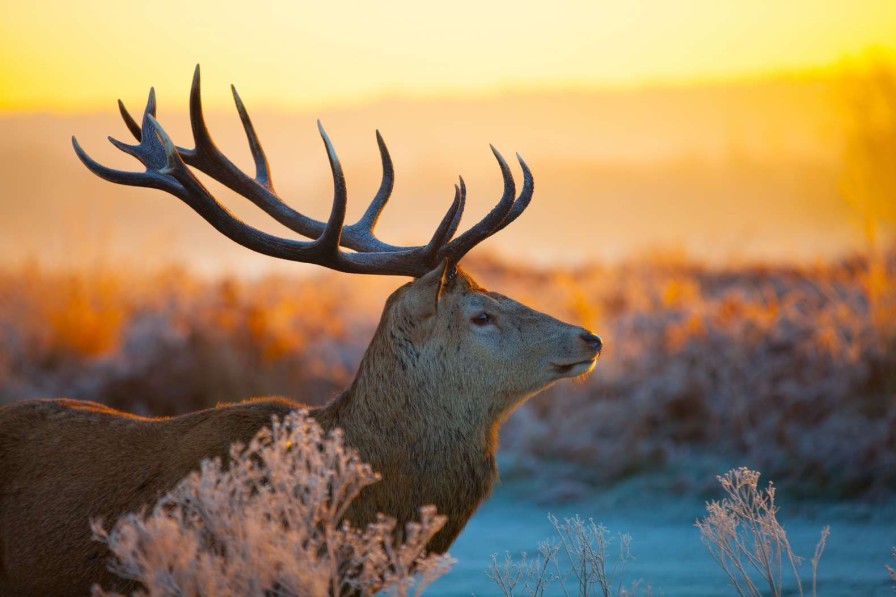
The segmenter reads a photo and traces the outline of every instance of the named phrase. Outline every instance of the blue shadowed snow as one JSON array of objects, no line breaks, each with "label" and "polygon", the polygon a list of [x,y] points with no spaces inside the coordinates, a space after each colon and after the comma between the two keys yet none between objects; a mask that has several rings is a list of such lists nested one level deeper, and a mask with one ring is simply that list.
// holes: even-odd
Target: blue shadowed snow
[{"label": "blue shadowed snow", "polygon": [[[670,496],[657,500],[647,500],[644,496],[612,495],[613,489],[589,499],[558,505],[540,505],[520,483],[498,486],[492,498],[481,507],[449,551],[458,561],[447,575],[432,585],[426,595],[442,596],[500,595],[500,590],[484,573],[495,553],[501,561],[508,550],[516,561],[522,551],[535,558],[538,542],[556,536],[547,518],[548,511],[561,519],[578,514],[583,518],[590,517],[607,527],[614,538],[609,556],[615,556],[619,532],[632,535],[631,551],[634,557],[625,571],[624,585],[628,587],[639,578],[652,587],[654,595],[700,597],[735,595],[725,575],[712,559],[702,543],[694,521],[705,513],[703,497]],[[822,527],[830,524],[831,532],[819,566],[818,595],[822,597],[839,596],[889,596],[895,594],[884,564],[896,565],[890,555],[896,540],[896,505],[881,507],[841,505],[792,506],[782,497],[779,487],[778,503],[781,508],[777,517],[784,526],[795,553],[808,559],[800,569],[805,596],[811,595],[811,571],[809,562]],[[793,582],[788,586],[785,575],[785,594],[797,594]],[[545,595],[564,595],[557,584]]]}]

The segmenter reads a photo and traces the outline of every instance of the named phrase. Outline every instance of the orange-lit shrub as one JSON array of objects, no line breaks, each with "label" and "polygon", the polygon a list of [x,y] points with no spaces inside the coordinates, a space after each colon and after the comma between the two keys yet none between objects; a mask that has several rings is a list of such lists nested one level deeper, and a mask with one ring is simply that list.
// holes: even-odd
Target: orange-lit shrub
[{"label": "orange-lit shrub", "polygon": [[87,281],[73,276],[66,288],[60,289],[60,296],[53,297],[46,306],[46,314],[52,348],[62,353],[91,357],[106,354],[118,348],[122,326],[126,315],[124,307],[118,300],[118,292],[114,279],[106,277]]}]

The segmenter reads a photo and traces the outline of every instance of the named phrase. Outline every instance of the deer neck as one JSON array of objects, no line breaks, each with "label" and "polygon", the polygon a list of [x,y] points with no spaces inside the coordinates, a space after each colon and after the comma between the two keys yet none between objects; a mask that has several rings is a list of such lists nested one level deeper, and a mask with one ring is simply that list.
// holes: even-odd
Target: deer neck
[{"label": "deer neck", "polygon": [[493,457],[495,449],[499,421],[477,407],[479,399],[471,400],[456,389],[413,383],[387,372],[366,373],[362,370],[349,388],[329,406],[332,423],[344,429],[348,437],[356,437],[357,449],[361,449],[368,438],[379,445],[376,450],[411,450],[431,457],[448,454],[456,450]]},{"label": "deer neck", "polygon": [[369,350],[352,385],[340,396],[315,415],[325,428],[339,427],[344,430],[347,442],[360,452],[362,458],[381,474],[383,479],[362,491],[363,499],[351,508],[347,515],[356,525],[363,525],[375,519],[377,513],[382,512],[397,519],[400,527],[419,517],[419,506],[433,503],[439,513],[448,517],[445,526],[428,544],[428,550],[438,553],[446,551],[482,501],[488,497],[497,476],[495,454],[499,422],[480,413],[472,406],[482,401],[467,400],[466,408],[457,408],[464,396],[451,395],[451,388],[441,388],[431,383],[417,383],[407,369],[372,366]]},{"label": "deer neck", "polygon": [[406,355],[396,358],[394,350],[374,344],[368,349],[351,386],[321,412],[325,425],[342,427],[350,443],[375,467],[381,463],[397,463],[405,469],[404,474],[419,474],[431,479],[432,472],[441,471],[435,477],[477,477],[478,482],[490,484],[496,474],[494,459],[500,420],[481,405],[490,403],[484,396],[468,396],[465,388],[448,386],[434,371],[423,370]]}]

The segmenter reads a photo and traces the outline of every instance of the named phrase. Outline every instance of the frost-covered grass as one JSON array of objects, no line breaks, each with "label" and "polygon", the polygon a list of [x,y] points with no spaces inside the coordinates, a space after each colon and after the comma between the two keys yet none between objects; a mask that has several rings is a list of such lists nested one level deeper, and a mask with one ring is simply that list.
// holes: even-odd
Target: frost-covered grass
[{"label": "frost-covered grass", "polygon": [[[896,572],[886,564],[887,544],[892,538],[893,511],[882,520],[860,522],[855,514],[831,509],[817,511],[809,518],[797,509],[779,507],[772,482],[761,488],[758,472],[741,467],[718,477],[723,497],[705,503],[705,512],[689,530],[686,522],[690,505],[682,509],[682,499],[670,500],[669,496],[653,495],[641,505],[604,510],[617,528],[635,529],[634,536],[619,533],[614,536],[601,524],[566,513],[562,522],[549,514],[552,537],[539,540],[534,558],[517,549],[501,558],[494,554],[484,574],[491,582],[461,584],[456,575],[472,568],[463,561],[471,544],[464,535],[477,533],[477,518],[454,547],[460,559],[458,569],[434,587],[450,595],[494,593],[531,597],[542,595],[582,596],[586,595],[615,596],[639,594],[760,596],[767,595],[883,595],[892,592],[885,582],[888,574],[896,582]],[[536,544],[535,535],[511,527],[532,525],[532,519],[520,510],[519,495],[510,501],[498,495],[504,506],[486,506],[486,515],[495,516],[502,508],[510,509],[500,531],[527,546]],[[581,501],[570,508],[587,508],[592,515],[602,511],[593,499]],[[834,528],[823,526],[819,539],[817,519],[828,521]],[[832,557],[822,557],[830,535]],[[536,507],[528,506],[533,516],[544,518]],[[701,540],[709,553],[698,550]],[[682,498],[694,506],[697,499]],[[809,557],[798,557],[797,552],[809,553]],[[482,544],[482,536],[471,541]],[[638,579],[633,584],[625,577]]]},{"label": "frost-covered grass", "polygon": [[[429,593],[440,597],[499,596],[501,591],[485,573],[496,553],[500,564],[508,550],[516,562],[524,550],[531,559],[538,557],[539,543],[557,535],[546,515],[549,511],[559,518],[590,517],[609,528],[613,537],[609,554],[616,557],[619,531],[630,534],[632,559],[626,566],[623,587],[642,579],[642,591],[651,586],[654,595],[712,597],[736,595],[726,577],[704,547],[694,521],[706,515],[706,499],[723,499],[724,493],[712,478],[713,491],[706,496],[687,493],[664,493],[651,487],[649,477],[640,477],[594,489],[572,501],[547,503],[535,501],[530,481],[520,480],[499,485],[490,499],[477,511],[450,551],[457,561],[450,572],[434,583]],[[792,498],[788,484],[777,484],[778,518],[795,553],[811,557],[822,526],[830,525],[831,533],[818,569],[818,596],[823,597],[855,596],[892,597],[894,585],[883,566],[896,567],[891,555],[896,525],[896,511],[892,506],[850,502],[809,504]],[[786,595],[796,594],[792,577],[783,581]],[[808,562],[800,569],[807,584],[810,571]],[[546,595],[564,595],[556,585]]]},{"label": "frost-covered grass", "polygon": [[[766,587],[770,595],[777,597],[783,595],[784,576],[792,575],[799,596],[805,595],[799,569],[805,559],[794,553],[785,531],[777,517],[779,508],[775,502],[775,488],[771,482],[765,489],[758,487],[759,473],[743,467],[729,471],[718,479],[726,495],[723,499],[707,503],[707,515],[696,522],[703,542],[713,559],[725,573],[733,589],[742,597],[761,597],[764,593],[759,587]],[[830,532],[830,526],[824,526],[811,561],[811,596],[817,596],[817,577],[818,565]]]},{"label": "frost-covered grass", "polygon": [[[551,479],[545,498],[576,496],[595,486],[650,471],[672,471],[674,486],[686,490],[709,490],[716,472],[743,463],[810,496],[886,498],[896,491],[896,260],[849,259],[839,263],[798,266],[707,266],[666,255],[609,266],[545,271],[481,260],[466,264],[482,284],[565,319],[586,324],[602,336],[606,347],[594,374],[582,383],[563,382],[521,407],[501,432],[505,478],[540,476]],[[401,280],[329,274],[312,279],[206,280],[175,270],[142,277],[122,273],[124,269],[56,274],[29,267],[0,273],[0,401],[60,395],[95,400],[143,414],[171,415],[257,395],[281,394],[313,405],[324,402],[349,383],[387,295]]]},{"label": "frost-covered grass", "polygon": [[530,559],[525,551],[521,553],[519,560],[515,560],[508,551],[502,561],[492,554],[492,563],[485,572],[505,597],[519,596],[540,597],[547,595],[622,597],[634,597],[638,595],[652,595],[652,589],[640,580],[634,582],[629,586],[624,584],[626,566],[633,558],[630,548],[632,536],[620,533],[614,538],[605,526],[595,523],[593,519],[584,520],[577,515],[562,521],[551,515],[547,517],[555,531],[555,536],[540,543],[536,559]]},{"label": "frost-covered grass", "polygon": [[[282,596],[372,595],[382,591],[398,596],[417,595],[450,567],[450,557],[426,554],[425,546],[446,521],[432,506],[423,506],[419,523],[408,523],[399,541],[395,541],[395,520],[382,516],[365,529],[352,528],[342,517],[363,488],[378,480],[378,476],[343,440],[340,431],[327,434],[304,412],[294,412],[281,421],[275,419],[270,429],[262,429],[247,446],[233,444],[227,467],[218,460],[203,461],[200,470],[191,474],[166,495],[147,513],[124,514],[108,531],[100,520],[91,522],[96,539],[105,543],[113,555],[112,571],[123,578],[141,583],[136,595],[185,597],[207,595],[258,597]],[[93,595],[111,595],[96,585]]]}]

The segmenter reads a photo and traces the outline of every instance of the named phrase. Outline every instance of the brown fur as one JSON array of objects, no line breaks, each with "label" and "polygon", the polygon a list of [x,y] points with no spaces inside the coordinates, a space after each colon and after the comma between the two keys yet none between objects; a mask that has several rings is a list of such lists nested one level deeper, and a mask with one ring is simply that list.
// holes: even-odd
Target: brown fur
[{"label": "brown fur", "polygon": [[[365,524],[381,511],[404,523],[417,518],[420,505],[434,504],[449,520],[429,546],[432,551],[445,552],[490,490],[496,477],[495,454],[499,425],[516,405],[557,379],[579,375],[590,369],[600,349],[581,335],[586,332],[481,288],[459,270],[448,281],[439,269],[397,290],[388,300],[378,328],[351,386],[330,404],[310,412],[325,428],[342,427],[347,439],[382,476],[382,481],[365,488],[347,515],[357,525]],[[25,401],[0,408],[0,595],[84,595],[95,581],[108,588],[133,589],[107,571],[105,546],[91,539],[88,520],[99,516],[109,524],[123,513],[149,506],[206,458],[226,455],[232,441],[246,442],[275,415],[281,416],[302,405],[281,398],[253,400],[171,418],[143,418],[93,403],[65,399]],[[491,314],[492,322],[478,326],[471,318],[483,311]]]}]

